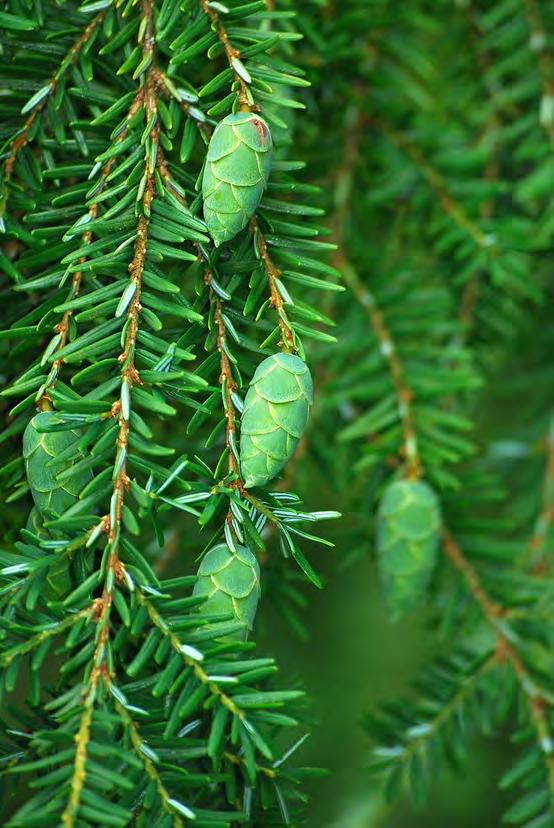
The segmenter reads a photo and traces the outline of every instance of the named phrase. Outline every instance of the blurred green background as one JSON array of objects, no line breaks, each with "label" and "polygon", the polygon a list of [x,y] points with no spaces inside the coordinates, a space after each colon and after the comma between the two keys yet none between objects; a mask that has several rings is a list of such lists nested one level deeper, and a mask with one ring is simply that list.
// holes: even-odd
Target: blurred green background
[{"label": "blurred green background", "polygon": [[[471,744],[467,778],[449,773],[435,781],[432,799],[425,808],[415,810],[411,802],[397,802],[391,807],[386,805],[378,779],[365,769],[370,761],[372,745],[364,729],[364,718],[381,703],[404,697],[412,680],[432,654],[432,640],[425,612],[410,616],[400,623],[391,624],[386,615],[376,580],[371,545],[351,562],[345,561],[350,539],[349,527],[359,522],[364,516],[345,513],[340,521],[326,526],[326,534],[337,544],[334,551],[312,545],[309,557],[325,580],[325,590],[319,591],[305,587],[310,603],[304,619],[309,625],[309,642],[300,641],[272,608],[263,603],[258,641],[260,651],[275,655],[288,682],[298,680],[312,699],[311,712],[315,718],[313,732],[300,753],[303,764],[327,767],[330,776],[307,780],[306,787],[310,796],[307,825],[311,828],[494,828],[501,825],[501,815],[510,801],[498,788],[498,778],[511,761],[505,739],[477,740]],[[312,486],[302,489],[310,493],[307,507],[330,508],[332,503],[321,503],[326,495]]]}]

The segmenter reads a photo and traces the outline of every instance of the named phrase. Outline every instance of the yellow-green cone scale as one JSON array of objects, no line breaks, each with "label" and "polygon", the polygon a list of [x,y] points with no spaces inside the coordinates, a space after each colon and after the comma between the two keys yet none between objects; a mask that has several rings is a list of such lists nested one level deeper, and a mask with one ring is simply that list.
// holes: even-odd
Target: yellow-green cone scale
[{"label": "yellow-green cone scale", "polygon": [[[92,478],[92,472],[87,469],[60,482],[56,479],[57,475],[82,458],[77,446],[82,433],[75,429],[52,432],[44,432],[37,429],[47,426],[57,418],[56,412],[51,411],[37,413],[26,427],[23,438],[23,452],[29,486],[35,505],[42,515],[46,512],[61,515],[75,503],[85,485]],[[71,445],[76,447],[71,459],[63,458],[56,463],[56,459]]]},{"label": "yellow-green cone scale", "polygon": [[440,512],[438,499],[435,493],[427,483],[417,480],[398,480],[387,486],[380,504],[377,520],[377,557],[380,580],[389,612],[394,619],[399,618],[414,608],[425,598],[437,560],[440,534]]},{"label": "yellow-green cone scale", "polygon": [[294,453],[306,427],[313,399],[313,384],[308,367],[298,356],[287,353],[278,353],[267,358],[259,365],[251,381],[245,400],[241,423],[240,449],[241,475],[246,488],[263,485],[275,477],[283,468]]},{"label": "yellow-green cone scale", "polygon": [[233,552],[226,544],[222,543],[210,549],[201,561],[198,571],[198,578],[193,591],[193,595],[207,597],[199,609],[201,613],[213,615],[224,614],[231,615],[244,624],[244,632],[236,637],[246,638],[248,630],[252,628],[256,612],[260,591],[260,570],[257,560],[247,547],[237,544]]},{"label": "yellow-green cone scale", "polygon": [[209,143],[202,181],[202,193],[204,204],[204,219],[216,246],[233,238],[244,228],[258,207],[270,175],[273,151],[273,145],[269,127],[261,117],[251,112],[238,112],[227,116],[216,127]]}]

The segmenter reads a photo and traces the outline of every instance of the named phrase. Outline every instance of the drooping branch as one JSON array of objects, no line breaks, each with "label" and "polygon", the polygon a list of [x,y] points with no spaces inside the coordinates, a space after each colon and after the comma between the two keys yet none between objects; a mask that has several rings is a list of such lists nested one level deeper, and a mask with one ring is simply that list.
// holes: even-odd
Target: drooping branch
[{"label": "drooping branch", "polygon": [[[184,824],[176,812],[175,808],[172,804],[172,799],[170,794],[164,784],[152,759],[146,754],[143,741],[140,735],[138,728],[130,714],[120,702],[116,700],[115,707],[129,736],[135,754],[142,764],[146,773],[150,780],[155,784],[158,795],[163,808],[171,817],[171,821],[174,828],[183,828]],[[193,811],[190,811],[190,819],[194,817]]]},{"label": "drooping branch", "polygon": [[[267,280],[270,294],[270,305],[276,312],[281,335],[279,345],[285,352],[296,352],[294,331],[285,309],[285,304],[278,287],[277,281],[280,276],[280,270],[274,263],[270,256],[265,238],[261,230],[257,217],[253,216],[250,221],[250,227],[254,237],[254,243],[258,251]],[[240,60],[240,52],[232,43],[217,11],[209,4],[208,0],[199,0],[202,9],[208,15],[223,46],[226,57],[238,90],[239,110],[253,112],[258,111],[249,88],[250,76]],[[199,123],[198,127],[208,135],[205,124]]]},{"label": "drooping branch", "polygon": [[535,521],[532,535],[527,546],[532,556],[531,564],[533,572],[537,574],[544,574],[550,571],[552,562],[549,555],[548,542],[549,534],[554,523],[554,416],[552,414],[545,439],[546,460],[542,488],[542,504],[538,515]]},{"label": "drooping branch", "polygon": [[228,62],[238,89],[237,96],[238,94],[239,109],[246,111],[251,111],[256,110],[248,84],[249,82],[249,76],[247,71],[240,59],[240,52],[232,43],[217,11],[208,0],[199,0],[202,10],[210,19],[224,50]]},{"label": "drooping branch", "polygon": [[101,680],[108,686],[111,680],[110,666],[107,656],[109,641],[111,612],[115,584],[123,579],[123,568],[119,556],[123,506],[128,483],[126,468],[130,426],[130,410],[133,385],[141,382],[135,364],[135,351],[141,307],[140,301],[143,271],[146,257],[151,208],[155,193],[155,167],[150,163],[157,147],[158,137],[156,88],[152,71],[155,41],[152,0],[143,0],[141,10],[142,25],[139,30],[144,63],[147,67],[143,79],[144,101],[146,121],[155,123],[145,145],[144,173],[145,183],[137,226],[133,257],[129,267],[131,283],[134,287],[128,307],[123,349],[120,355],[121,373],[120,399],[113,409],[119,420],[114,465],[113,487],[109,515],[103,522],[108,535],[104,584],[101,598],[96,601],[96,641],[83,701],[84,706],[76,742],[77,747],[71,783],[71,793],[61,821],[65,828],[73,828],[78,814],[84,782],[87,751],[97,690]]},{"label": "drooping branch", "polygon": [[[102,10],[94,17],[73,44],[56,71],[32,107],[29,114],[20,131],[12,140],[9,146],[9,152],[4,164],[4,179],[6,183],[11,179],[17,155],[27,144],[30,132],[35,120],[43,110],[47,102],[53,95],[61,79],[69,67],[75,63],[82,49],[89,40],[96,28],[103,20],[108,10]],[[29,111],[24,106],[23,111]]]},{"label": "drooping branch", "polygon": [[[73,314],[73,309],[65,309],[62,318],[54,327],[56,346],[51,352],[52,342],[47,347],[47,355],[55,354],[66,345],[69,333],[71,318]],[[48,376],[39,390],[36,400],[39,407],[44,408],[48,407],[48,393],[55,385],[59,378],[63,358],[56,358],[53,362]],[[94,220],[98,214],[98,198],[105,186],[108,175],[117,161],[117,156],[112,156],[103,165],[100,175],[100,180],[94,199],[89,208],[88,213],[90,220]],[[67,301],[71,301],[77,297],[81,289],[83,271],[79,270],[73,274],[69,295]],[[127,124],[143,103],[144,91],[141,87],[137,92],[126,117]],[[81,238],[81,245],[88,246],[92,241],[92,231],[86,231]],[[122,141],[128,135],[128,127],[125,127],[115,139],[116,143]],[[79,260],[79,264],[84,265],[88,259],[83,255]]]},{"label": "drooping branch", "polygon": [[549,45],[550,39],[545,27],[540,7],[536,0],[523,0],[523,5],[531,32],[530,47],[537,55],[538,66],[543,94],[540,110],[540,123],[552,147],[554,148],[554,60]]},{"label": "drooping branch", "polygon": [[386,137],[409,157],[436,195],[444,211],[454,222],[461,229],[467,234],[480,249],[494,255],[499,255],[497,238],[492,234],[487,234],[468,214],[463,205],[458,202],[450,192],[446,181],[439,171],[429,162],[421,150],[403,134],[388,125],[372,119],[371,123],[379,129]]},{"label": "drooping branch", "polygon": [[286,312],[284,301],[279,290],[277,282],[281,274],[269,255],[267,244],[255,215],[250,221],[250,226],[254,236],[254,242],[258,250],[267,280],[270,294],[270,306],[275,310],[281,335],[279,345],[285,352],[292,352],[296,351],[294,330]]},{"label": "drooping branch", "polygon": [[333,264],[340,272],[367,316],[378,342],[381,355],[387,365],[396,399],[396,403],[403,436],[401,454],[406,464],[405,474],[408,479],[418,479],[423,473],[412,406],[414,395],[406,380],[404,369],[395,344],[383,315],[376,302],[375,297],[362,282],[353,265],[345,256],[346,245],[345,232],[346,206],[352,187],[354,170],[359,156],[359,143],[363,127],[363,118],[359,112],[348,130],[343,160],[337,171],[337,181],[340,185],[341,197],[331,217],[331,224],[337,245]]},{"label": "drooping branch", "polygon": [[[130,426],[129,421],[132,390],[134,384],[140,383],[140,378],[135,365],[135,351],[141,307],[140,298],[150,219],[150,208],[154,195],[154,170],[149,168],[148,158],[145,163],[146,184],[142,200],[142,208],[138,223],[133,259],[129,266],[134,292],[128,309],[124,347],[119,359],[121,366],[121,384],[120,401],[117,409],[119,416],[119,428],[116,442],[115,473],[109,520],[108,543],[110,550],[107,563],[106,578],[98,627],[102,632],[98,640],[95,662],[92,678],[93,684],[97,679],[104,663],[99,654],[105,650],[108,632],[114,582],[122,577],[119,559],[119,540],[121,528],[121,517],[128,481],[126,468]],[[150,78],[146,77],[146,111],[147,119],[156,112],[155,96]],[[149,136],[154,145],[157,141],[158,129],[156,125]]]},{"label": "drooping branch", "polygon": [[484,588],[476,571],[448,530],[444,527],[442,548],[446,557],[458,572],[463,576],[472,597],[481,610],[483,617],[494,633],[497,643],[496,656],[499,661],[507,661],[512,668],[526,703],[531,721],[535,729],[547,772],[551,802],[554,807],[554,741],[548,715],[552,708],[554,700],[548,692],[537,684],[530,674],[501,621],[505,613],[504,608],[492,600]]}]

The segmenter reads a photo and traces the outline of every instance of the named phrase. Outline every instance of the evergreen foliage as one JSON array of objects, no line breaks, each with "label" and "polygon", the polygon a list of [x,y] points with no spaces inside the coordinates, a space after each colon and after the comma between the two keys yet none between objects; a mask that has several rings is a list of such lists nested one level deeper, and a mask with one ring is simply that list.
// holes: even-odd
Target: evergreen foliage
[{"label": "evergreen foliage", "polygon": [[[243,632],[253,622],[260,585],[256,553],[264,551],[266,523],[280,536],[284,553],[318,581],[296,540],[307,535],[301,527],[335,513],[306,514],[294,493],[244,489],[237,436],[244,384],[262,359],[280,349],[304,355],[303,339],[333,340],[321,327],[324,317],[309,304],[314,273],[339,276],[318,258],[329,246],[311,238],[306,260],[304,236],[320,235],[304,218],[321,214],[319,207],[289,201],[293,189],[311,199],[313,188],[295,181],[292,174],[304,165],[292,157],[287,114],[300,105],[287,90],[306,86],[304,71],[291,64],[289,43],[298,38],[289,17],[261,2],[182,0],[37,4],[10,0],[0,18],[3,30],[2,163],[2,267],[9,280],[2,335],[6,427],[2,434],[2,493],[7,512],[1,563],[2,784],[6,826],[173,826],[290,823],[301,798],[293,755],[303,740],[302,691],[274,681],[274,660],[255,655]],[[183,513],[201,561],[197,580],[193,569],[165,579],[152,567],[178,513]],[[208,171],[230,189],[237,183],[257,193],[238,197],[248,210],[226,235],[214,229],[207,183]],[[263,152],[261,188],[247,175],[245,156]],[[271,142],[267,123],[279,134],[268,193],[257,209],[269,174]],[[244,149],[221,149],[223,132],[232,122]],[[216,584],[220,598],[203,588],[206,577]]]},{"label": "evergreen foliage", "polygon": [[[554,626],[552,594],[554,464],[551,353],[554,126],[554,10],[539,0],[305,0],[84,0],[8,0],[0,14],[2,69],[0,108],[0,267],[2,273],[0,527],[0,786],[5,826],[212,826],[301,824],[305,794],[299,782],[316,771],[295,763],[307,731],[306,697],[249,638],[260,599],[273,600],[295,631],[303,632],[301,579],[323,586],[309,559],[311,543],[331,544],[313,532],[313,524],[349,512],[339,531],[341,560],[354,567],[369,553],[379,569],[384,599],[392,616],[426,608],[435,656],[404,698],[367,712],[366,729],[373,746],[367,796],[382,783],[389,800],[406,791],[418,805],[428,800],[443,769],[469,769],[473,734],[500,734],[518,753],[499,785],[509,799],[506,822],[526,828],[554,827]],[[293,488],[308,496],[308,473],[333,481],[332,510],[307,511]]]},{"label": "evergreen foliage", "polygon": [[316,381],[323,403],[312,426],[314,450],[346,493],[342,501],[358,518],[343,541],[353,566],[360,555],[374,550],[375,519],[393,477],[426,481],[439,496],[441,512],[441,553],[430,591],[419,600],[428,607],[438,657],[401,701],[385,700],[382,712],[370,711],[366,729],[376,745],[372,766],[390,799],[406,791],[418,804],[427,800],[440,773],[448,767],[470,773],[473,734],[502,734],[506,744],[515,743],[515,763],[501,781],[507,823],[540,828],[554,825],[554,764],[552,568],[552,460],[551,281],[553,148],[554,15],[550,5],[536,0],[502,0],[401,4],[353,1],[327,4],[323,18],[315,12],[303,25],[313,84],[308,114],[312,124],[303,143],[318,159],[337,249],[332,259],[350,289],[332,304],[338,341]]}]

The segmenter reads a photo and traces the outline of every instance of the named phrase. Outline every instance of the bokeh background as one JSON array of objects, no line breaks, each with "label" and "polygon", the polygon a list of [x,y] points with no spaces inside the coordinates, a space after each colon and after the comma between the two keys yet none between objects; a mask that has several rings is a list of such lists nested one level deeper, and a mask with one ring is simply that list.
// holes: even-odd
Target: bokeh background
[{"label": "bokeh background", "polygon": [[[261,603],[259,649],[274,654],[288,680],[297,678],[309,693],[315,725],[311,736],[301,751],[304,764],[328,768],[330,775],[305,783],[310,796],[307,825],[311,828],[483,828],[498,826],[511,798],[498,790],[498,779],[510,764],[511,752],[501,734],[491,734],[491,738],[472,740],[466,775],[447,772],[435,781],[434,794],[426,808],[414,809],[412,802],[396,801],[390,806],[385,800],[380,782],[368,769],[373,745],[364,727],[365,719],[380,703],[408,695],[410,682],[433,654],[434,639],[426,609],[392,625],[387,616],[377,582],[371,536],[372,516],[349,513],[347,502],[343,518],[325,532],[336,542],[335,550],[312,547],[310,558],[326,582],[323,592],[307,587],[309,640],[298,640],[276,610]],[[348,563],[349,542],[353,536],[348,527],[365,521],[368,526],[368,547]],[[307,505],[323,509],[325,498],[338,509],[336,497],[324,486],[307,488]]]}]

